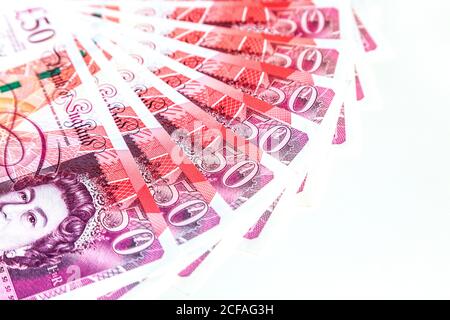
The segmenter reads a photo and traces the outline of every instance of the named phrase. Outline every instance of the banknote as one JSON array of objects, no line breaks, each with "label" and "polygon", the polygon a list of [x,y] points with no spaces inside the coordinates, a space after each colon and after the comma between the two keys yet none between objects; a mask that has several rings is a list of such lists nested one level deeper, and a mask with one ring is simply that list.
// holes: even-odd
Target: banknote
[{"label": "banknote", "polygon": [[[203,254],[202,255],[200,259],[198,259],[192,264],[184,270],[181,274],[187,276],[185,275],[189,275],[193,272],[209,253],[212,250],[208,250],[207,253]],[[267,219],[270,214],[270,209],[269,212],[265,213],[256,227],[251,230],[248,234],[248,237],[254,237],[258,234],[261,229],[261,227]],[[142,58],[138,56],[134,55],[133,57],[137,60],[141,62]],[[167,70],[163,71],[166,72]]]},{"label": "banknote", "polygon": [[[282,192],[269,207],[264,212],[259,218],[255,224],[249,228],[247,232],[242,237],[247,240],[254,240],[258,238],[263,231],[266,225],[278,203],[283,194]],[[216,244],[206,251],[191,263],[179,272],[178,275],[181,277],[187,277],[191,275],[198,267],[208,256],[214,249],[217,244]]]},{"label": "banknote", "polygon": [[[179,62],[195,70],[212,77],[236,88],[247,94],[257,97],[259,93],[270,88],[273,84],[289,80],[297,81],[305,78],[310,81],[310,76],[304,72],[254,61],[250,61],[240,57],[227,54],[181,42],[153,34],[133,30],[126,33],[128,39],[131,36],[144,45],[166,55]],[[303,57],[305,64],[316,65],[312,67],[308,67],[308,71],[314,74],[317,70],[321,69],[323,64],[325,69],[326,64],[318,51],[309,53],[305,51]],[[344,107],[342,107],[341,117],[338,121],[335,137],[333,143],[338,144],[344,143],[346,139]],[[108,24],[106,23],[101,26],[104,34],[113,39],[120,39],[124,37],[119,35],[121,29],[117,28],[117,32],[111,33],[110,30],[114,29],[114,24]]]},{"label": "banknote", "polygon": [[353,14],[362,43],[363,47],[366,52],[368,52],[376,50],[378,46],[373,37],[369,32],[358,15],[355,10],[353,10]]},{"label": "banknote", "polygon": [[[83,57],[91,73],[95,77],[98,89],[104,100],[137,164],[144,179],[163,215],[177,243],[183,244],[217,226],[220,222],[220,215],[214,208],[217,201],[214,199],[216,191],[213,187],[191,162],[185,157],[181,149],[174,143],[170,143],[169,138],[163,130],[149,120],[142,120],[130,105],[136,105],[123,92],[120,81],[113,81],[108,72],[104,72],[100,66],[99,58],[95,62],[91,55],[93,50],[88,50],[79,42],[78,47],[84,52]],[[126,85],[122,82],[122,87]]]},{"label": "banknote", "polygon": [[99,287],[112,278],[125,280],[128,272],[148,272],[154,269],[170,256],[173,244],[167,236],[167,228],[148,190],[136,174],[137,168],[130,160],[129,151],[113,129],[112,118],[105,117],[99,100],[76,68],[78,53],[70,43],[59,41],[57,46],[52,46],[39,54],[40,58],[21,63],[15,59],[9,61],[10,67],[0,71],[2,111],[1,119],[2,147],[0,183],[1,187],[1,274],[2,278],[1,299],[45,299],[88,286]]},{"label": "banknote", "polygon": [[216,268],[236,250],[255,254],[281,231],[289,216],[286,211],[304,212],[303,207],[313,205],[322,180],[327,173],[326,164],[331,144],[340,144],[339,153],[360,140],[358,116],[362,105],[375,103],[367,56],[379,56],[378,44],[348,0],[162,1],[67,0],[63,2],[18,2],[4,5],[0,13],[0,122],[2,153],[0,157],[0,299],[87,299],[110,300],[138,297],[155,298],[169,288],[188,295],[200,288]]},{"label": "banknote", "polygon": [[[186,284],[185,282],[187,278],[191,277],[202,263],[202,262],[206,260],[214,249],[219,243],[219,241],[197,257],[191,262],[179,271],[178,274],[180,280],[174,284],[172,288],[187,295],[193,292],[202,283],[197,283],[196,287],[191,285],[192,282],[200,282],[197,275]],[[254,240],[258,239],[268,222],[279,202],[283,194],[283,192],[264,212],[255,224],[247,230],[243,237],[245,242],[254,242]],[[146,280],[137,282],[98,298],[104,300],[112,300],[119,299],[128,294],[130,291],[138,286],[146,286]],[[244,246],[243,249],[246,252],[258,253],[256,252],[254,246]],[[297,193],[301,193],[304,189],[307,179],[306,176]],[[134,294],[124,297],[127,299],[134,299]],[[256,250],[260,250],[263,244],[260,244],[256,249]]]},{"label": "banknote", "polygon": [[164,1],[144,2],[110,3],[101,2],[91,5],[93,9],[101,9],[122,12],[128,14],[136,14],[151,17],[161,17],[175,20],[221,26],[255,32],[261,32],[292,37],[336,39],[350,38],[350,28],[343,22],[351,16],[349,1],[336,1],[316,0],[314,4],[294,1],[290,2],[274,2],[261,4],[244,4],[229,2],[202,1],[198,2],[181,1],[169,2]]}]

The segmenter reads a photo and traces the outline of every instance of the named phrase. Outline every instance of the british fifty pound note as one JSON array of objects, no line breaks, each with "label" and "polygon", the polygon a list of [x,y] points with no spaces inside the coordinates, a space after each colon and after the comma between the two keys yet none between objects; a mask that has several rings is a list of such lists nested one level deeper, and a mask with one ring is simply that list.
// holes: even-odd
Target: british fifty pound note
[{"label": "british fifty pound note", "polygon": [[[19,58],[2,60],[0,72],[0,128],[1,132],[0,179],[0,251],[2,283],[0,295],[4,299],[45,299],[86,287],[99,287],[109,283],[108,278],[114,278],[118,285],[127,283],[131,274],[154,271],[174,253],[174,245],[158,207],[142,179],[136,166],[111,117],[106,117],[100,97],[79,73],[76,67],[81,59],[73,44],[60,38],[55,30],[55,39],[47,48],[30,52],[25,49]],[[47,15],[46,20],[53,26],[52,18]]]},{"label": "british fifty pound note", "polygon": [[[224,227],[231,211],[249,215],[252,211],[261,212],[260,205],[255,206],[255,200],[262,204],[272,197],[270,187],[281,173],[266,160],[264,155],[261,159],[253,158],[250,147],[245,142],[240,146],[236,144],[239,140],[234,138],[218,124],[208,119],[206,114],[201,117],[201,110],[153,75],[149,71],[143,72],[133,66],[131,58],[127,57],[129,62],[119,56],[115,51],[108,48],[102,52],[110,58],[109,63],[91,43],[88,51],[104,72],[96,73],[100,91],[108,83],[108,87],[115,87],[114,91],[121,94],[110,95],[106,98],[110,106],[125,105],[126,112],[129,117],[142,119],[147,132],[146,136],[153,135],[166,150],[180,149],[186,158],[179,166],[178,171],[183,172],[185,177],[191,177],[191,181],[204,181],[195,189],[209,199],[215,194],[215,200],[211,201],[210,206],[215,209],[220,218],[219,229]],[[149,153],[155,154],[155,148],[149,148],[148,137],[123,132],[130,137],[125,140],[143,141],[137,145],[129,143],[130,149],[137,150],[142,149]],[[202,217],[202,214],[194,215],[179,225],[170,220],[171,215],[168,211],[168,224],[170,228],[174,227],[174,232],[182,226],[192,225],[200,219],[207,221],[207,216]],[[186,186],[174,182],[173,188],[185,193]],[[197,240],[204,248],[209,247],[204,236],[201,241]],[[113,65],[120,70],[120,74],[111,72]],[[96,42],[101,48],[105,48],[104,42],[100,40]],[[257,200],[264,195],[265,201]],[[91,65],[95,62],[85,61]],[[172,166],[171,172],[177,167]],[[88,43],[85,38],[82,43]],[[263,153],[256,149],[256,153]],[[233,213],[237,216],[242,214]],[[143,174],[147,174],[144,169]],[[249,203],[253,203],[251,208]]]}]

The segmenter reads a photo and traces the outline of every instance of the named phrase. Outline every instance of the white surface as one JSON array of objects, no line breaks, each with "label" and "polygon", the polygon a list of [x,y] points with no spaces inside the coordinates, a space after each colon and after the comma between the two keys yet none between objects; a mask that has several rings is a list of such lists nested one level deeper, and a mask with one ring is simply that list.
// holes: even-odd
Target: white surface
[{"label": "white surface", "polygon": [[[314,212],[287,212],[284,227],[259,256],[236,252],[222,267],[214,271],[209,281],[191,298],[207,299],[216,298],[242,299],[283,298],[289,299],[310,298],[450,298],[450,93],[448,74],[450,68],[449,15],[450,3],[446,1],[356,1],[367,25],[377,25],[384,38],[377,40],[390,47],[391,58],[371,63],[384,109],[375,111],[362,110],[363,146],[360,156],[349,157],[336,151],[323,204]],[[174,289],[163,294],[163,298],[184,298]]]}]

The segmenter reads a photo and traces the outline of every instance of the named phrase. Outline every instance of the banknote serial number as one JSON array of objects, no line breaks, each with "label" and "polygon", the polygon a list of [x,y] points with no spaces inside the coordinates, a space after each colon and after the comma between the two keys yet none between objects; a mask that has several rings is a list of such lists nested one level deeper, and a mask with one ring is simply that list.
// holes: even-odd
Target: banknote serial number
[{"label": "banknote serial number", "polygon": [[206,319],[208,316],[221,315],[249,315],[247,316],[256,315],[274,315],[274,305],[266,304],[232,304],[226,305],[222,304],[218,306],[191,306],[184,304],[182,306],[178,306],[176,312],[177,315],[191,315],[202,316]]}]

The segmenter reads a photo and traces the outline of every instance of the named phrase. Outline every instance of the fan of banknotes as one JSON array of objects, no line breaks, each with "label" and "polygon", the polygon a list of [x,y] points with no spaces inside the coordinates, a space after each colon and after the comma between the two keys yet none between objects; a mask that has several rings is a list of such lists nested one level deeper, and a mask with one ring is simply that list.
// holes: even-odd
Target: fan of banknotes
[{"label": "fan of banknotes", "polygon": [[0,179],[0,299],[118,299],[146,284],[148,298],[157,298],[157,292],[177,285],[187,296],[198,289],[198,284],[235,250],[246,243],[255,243],[280,231],[275,228],[286,210],[298,212],[320,200],[315,191],[324,181],[321,170],[331,149],[339,149],[351,153],[359,144],[359,112],[369,98],[370,85],[363,79],[365,60],[376,51],[377,45],[348,0],[155,1],[67,0],[63,1],[23,1],[3,5],[0,11],[0,126],[1,132]]}]

